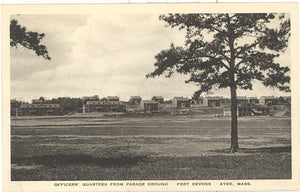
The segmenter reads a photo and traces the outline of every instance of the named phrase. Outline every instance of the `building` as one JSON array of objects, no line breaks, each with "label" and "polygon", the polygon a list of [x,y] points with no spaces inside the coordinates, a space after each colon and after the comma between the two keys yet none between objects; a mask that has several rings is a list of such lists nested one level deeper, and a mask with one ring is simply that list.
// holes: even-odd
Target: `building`
[{"label": "building", "polygon": [[190,108],[190,100],[188,98],[180,97],[174,97],[172,101],[173,106],[177,108]]},{"label": "building", "polygon": [[166,109],[174,108],[174,105],[172,104],[172,100],[165,100],[164,103],[163,108]]},{"label": "building", "polygon": [[251,104],[255,104],[253,105],[259,104],[259,99],[256,97],[248,97],[248,103]]},{"label": "building", "polygon": [[238,116],[254,116],[269,115],[269,111],[270,112],[269,108],[264,105],[261,105],[257,104],[259,105],[246,104],[242,104],[238,106]]},{"label": "building", "polygon": [[204,105],[203,104],[203,99],[205,98],[201,97],[199,97],[192,100],[193,105],[194,104]]},{"label": "building", "polygon": [[83,106],[83,111],[84,113],[97,112],[126,112],[126,106],[122,103],[119,101],[113,101],[103,100],[101,101],[88,101],[87,100],[86,105]]},{"label": "building", "polygon": [[[100,101],[107,101],[109,100],[105,97],[104,97],[100,99],[98,100]],[[92,99],[91,101],[93,101]]]},{"label": "building", "polygon": [[157,111],[158,109],[158,102],[150,100],[142,100],[140,104],[141,110],[148,111]]},{"label": "building", "polygon": [[237,96],[237,105],[246,104],[248,103],[248,98],[245,96]]},{"label": "building", "polygon": [[164,102],[164,98],[161,96],[153,96],[152,99],[152,101],[154,101],[158,103],[159,104],[163,104]]},{"label": "building", "polygon": [[229,98],[224,98],[220,97],[220,106],[224,107],[232,105],[231,104],[231,99]]},{"label": "building", "polygon": [[117,96],[108,96],[107,99],[109,101],[119,101],[119,97]]},{"label": "building", "polygon": [[62,115],[62,109],[61,109],[59,104],[49,104],[41,103],[43,104],[38,104],[34,103],[36,104],[22,104],[19,109],[18,111],[18,115],[21,116],[55,116]]},{"label": "building", "polygon": [[261,105],[269,105],[267,106],[272,105],[276,103],[276,98],[273,96],[262,96],[261,98],[260,96],[259,103]]},{"label": "building", "polygon": [[247,103],[243,103],[238,105],[238,110],[237,112],[238,116],[251,116],[253,115],[252,110],[252,105],[251,105]]},{"label": "building", "polygon": [[[269,109],[269,108],[264,105],[255,105],[247,103],[243,103],[243,104],[238,105],[237,110],[237,115],[241,117],[242,116],[256,116],[269,115],[270,110]],[[231,116],[231,108],[224,108],[223,111],[223,116]]]},{"label": "building", "polygon": [[142,99],[140,96],[131,96],[129,100],[129,104],[132,105],[139,105],[141,103]]},{"label": "building", "polygon": [[220,99],[222,99],[222,97],[205,97],[203,100],[203,104],[204,106],[213,107],[220,107]]},{"label": "building", "polygon": [[290,105],[291,103],[291,96],[278,96],[280,97],[275,97],[275,101],[272,102],[272,105]]}]

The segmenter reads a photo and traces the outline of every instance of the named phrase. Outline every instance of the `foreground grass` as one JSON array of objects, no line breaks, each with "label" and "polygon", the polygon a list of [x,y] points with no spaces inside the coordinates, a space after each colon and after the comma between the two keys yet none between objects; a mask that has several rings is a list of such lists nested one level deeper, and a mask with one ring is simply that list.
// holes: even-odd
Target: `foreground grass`
[{"label": "foreground grass", "polygon": [[71,155],[64,155],[60,154],[53,156],[47,156],[20,158],[13,158],[13,164],[16,163],[19,165],[28,166],[42,165],[39,167],[28,169],[23,168],[17,169],[12,169],[12,180],[16,181],[21,180],[26,180],[30,181],[37,180],[178,180],[203,180],[226,179],[287,179],[291,178],[291,159],[289,147],[281,147],[277,148],[241,149],[239,153],[233,154],[221,153],[223,155],[191,157],[158,157],[136,156],[124,156],[109,158],[103,158],[90,156],[81,154]]},{"label": "foreground grass", "polygon": [[207,119],[192,117],[151,117],[153,118],[90,119],[33,119],[12,121],[11,134],[11,180],[16,181],[56,180],[184,180],[245,179],[291,179],[291,123],[289,118],[240,118],[239,123],[239,142],[241,149],[238,153],[230,154],[226,149],[230,143],[230,118]]}]

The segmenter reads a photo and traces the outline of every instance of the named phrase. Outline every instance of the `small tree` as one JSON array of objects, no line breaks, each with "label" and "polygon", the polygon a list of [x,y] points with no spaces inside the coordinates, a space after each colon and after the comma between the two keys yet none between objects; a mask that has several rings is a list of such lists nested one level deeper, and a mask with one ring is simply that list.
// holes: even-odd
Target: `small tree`
[{"label": "small tree", "polygon": [[26,28],[18,24],[17,20],[13,19],[10,22],[10,46],[12,47],[16,47],[16,49],[18,45],[20,45],[28,49],[35,51],[35,53],[39,56],[43,56],[45,59],[50,60],[51,58],[48,54],[48,53],[47,49],[45,45],[40,44],[40,40],[46,35],[44,33],[40,33],[28,31],[26,31]]},{"label": "small tree", "polygon": [[[285,51],[290,34],[290,23],[285,14],[263,14],[177,14],[161,15],[159,19],[166,22],[168,27],[177,27],[181,30],[186,29],[186,39],[184,47],[175,47],[172,43],[169,50],[163,50],[155,56],[156,60],[155,69],[152,73],[145,75],[148,77],[155,77],[167,72],[166,78],[176,72],[190,75],[190,79],[185,82],[195,82],[200,88],[193,97],[199,96],[202,92],[209,92],[213,87],[224,88],[230,87],[231,97],[231,152],[236,152],[238,148],[237,109],[236,92],[237,88],[244,89],[252,89],[253,80],[261,81],[265,86],[276,88],[283,91],[290,91],[289,86],[290,77],[286,74],[290,68],[280,66],[280,64],[275,62],[275,58],[279,57],[280,53]],[[270,23],[272,20],[278,23],[275,27]]]}]

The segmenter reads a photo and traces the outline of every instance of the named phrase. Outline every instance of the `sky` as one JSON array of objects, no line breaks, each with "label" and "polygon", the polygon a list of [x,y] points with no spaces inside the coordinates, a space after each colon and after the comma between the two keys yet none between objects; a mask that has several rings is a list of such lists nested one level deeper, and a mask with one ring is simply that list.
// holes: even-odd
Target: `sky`
[{"label": "sky", "polygon": [[[47,46],[51,60],[46,60],[42,57],[38,57],[35,53],[20,46],[10,50],[11,58],[11,98],[26,101],[43,96],[47,99],[58,97],[79,97],[95,95],[102,97],[118,95],[121,100],[127,101],[131,95],[141,96],[145,99],[150,99],[155,95],[162,95],[166,100],[178,96],[191,97],[198,88],[195,84],[185,84],[188,76],[177,74],[170,78],[165,78],[163,75],[155,78],[146,78],[146,74],[154,71],[155,55],[164,49],[168,49],[172,41],[177,46],[183,45],[185,32],[174,28],[165,27],[165,23],[158,19],[159,15],[149,14],[103,15],[19,15],[13,16],[22,26],[26,26],[27,30],[46,34],[41,43]],[[255,96],[272,95],[277,96],[290,94],[264,87],[260,82],[255,82],[252,91],[237,90],[237,94],[241,96]],[[229,88],[212,90],[213,95],[229,97],[230,93]],[[290,66],[289,50],[278,59],[282,65]]]}]

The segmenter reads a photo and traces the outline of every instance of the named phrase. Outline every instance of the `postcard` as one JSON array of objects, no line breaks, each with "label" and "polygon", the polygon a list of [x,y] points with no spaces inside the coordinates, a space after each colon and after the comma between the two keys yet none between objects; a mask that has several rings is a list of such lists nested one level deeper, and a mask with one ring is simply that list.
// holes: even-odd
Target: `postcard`
[{"label": "postcard", "polygon": [[162,4],[90,4],[50,5],[2,5],[2,40],[3,184],[5,192],[78,191],[203,191],[300,190],[299,145],[299,60],[298,3],[184,3]]}]

